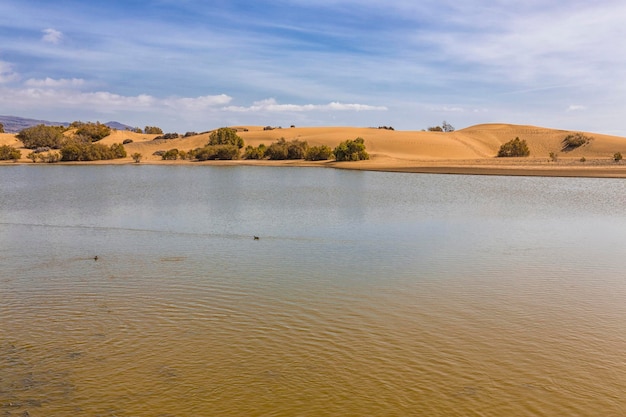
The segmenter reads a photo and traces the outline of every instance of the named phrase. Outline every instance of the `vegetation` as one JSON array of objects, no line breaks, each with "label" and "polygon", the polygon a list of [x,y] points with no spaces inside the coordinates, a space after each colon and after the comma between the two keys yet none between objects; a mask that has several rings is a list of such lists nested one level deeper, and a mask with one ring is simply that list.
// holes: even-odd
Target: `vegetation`
[{"label": "vegetation", "polygon": [[72,140],[66,142],[60,150],[62,161],[87,161],[108,160],[121,158],[125,158],[127,155],[125,148],[122,144],[114,144],[109,147],[105,145],[96,143],[87,143],[76,140]]},{"label": "vegetation", "polygon": [[177,160],[179,156],[179,150],[175,148],[167,151],[162,155],[162,160]]},{"label": "vegetation", "polygon": [[16,137],[21,140],[25,147],[29,149],[33,149],[41,147],[46,147],[54,149],[59,149],[65,140],[65,136],[63,134],[65,128],[56,126],[48,126],[42,124],[24,129],[18,133]]},{"label": "vegetation", "polygon": [[4,145],[0,146],[0,160],[12,160],[15,162],[21,158],[21,151],[9,145]]},{"label": "vegetation", "polygon": [[438,126],[430,127],[426,130],[433,132],[451,132],[455,131],[455,128],[450,124],[446,121],[444,119],[441,126]]},{"label": "vegetation", "polygon": [[235,160],[239,158],[240,150],[238,146],[234,145],[208,145],[204,147],[196,149],[191,152],[191,156],[200,161],[213,160]]},{"label": "vegetation", "polygon": [[331,148],[325,145],[319,146],[314,146],[307,149],[305,153],[305,160],[311,161],[330,160],[333,156],[333,152]]},{"label": "vegetation", "polygon": [[0,133],[5,133],[4,128],[4,126],[1,122],[0,124]]},{"label": "vegetation", "polygon": [[613,155],[613,157],[615,162],[618,162],[622,160],[623,158],[622,154],[619,152],[618,152]]},{"label": "vegetation", "polygon": [[354,161],[365,160],[369,159],[369,155],[366,150],[363,138],[358,137],[354,140],[348,140],[341,143],[335,148],[333,152],[337,161]]},{"label": "vegetation", "polygon": [[228,128],[220,128],[210,134],[208,146],[219,145],[231,145],[235,146],[239,149],[243,148],[244,144],[243,140],[237,133],[236,129]]},{"label": "vegetation", "polygon": [[131,158],[133,159],[135,163],[140,163],[140,162],[142,158],[143,157],[141,153],[136,152],[132,154],[131,153]]},{"label": "vegetation", "polygon": [[74,121],[70,126],[70,128],[76,128],[75,135],[83,141],[88,142],[94,142],[98,141],[111,134],[111,128],[105,125],[98,122],[94,123],[89,122],[85,123],[78,121]]},{"label": "vegetation", "polygon": [[259,160],[264,159],[267,148],[264,144],[260,144],[258,147],[254,147],[250,145],[245,148],[243,157],[244,159]]},{"label": "vegetation", "polygon": [[580,162],[585,163],[586,162],[586,158],[584,156],[580,158]]},{"label": "vegetation", "polygon": [[563,151],[570,151],[584,145],[588,143],[592,140],[592,137],[587,136],[582,133],[574,133],[576,134],[571,134],[565,137],[562,142],[563,146]]},{"label": "vegetation", "polygon": [[144,130],[144,133],[147,134],[155,134],[159,135],[163,134],[163,132],[161,128],[154,126],[146,126]]},{"label": "vegetation", "polygon": [[558,154],[557,154],[554,152],[550,152],[549,155],[550,159],[552,162],[556,162],[558,159]]},{"label": "vegetation", "polygon": [[392,130],[390,131],[396,130],[391,126],[379,126],[378,129],[383,130]]},{"label": "vegetation", "polygon": [[520,140],[518,136],[516,138],[502,145],[500,148],[497,157],[525,157],[530,155],[529,149],[525,140]]},{"label": "vegetation", "polygon": [[268,147],[265,152],[266,157],[271,160],[281,160],[304,159],[306,150],[308,149],[308,144],[306,141],[302,141],[295,139],[291,141],[287,141],[283,138],[281,138],[276,142],[275,142]]},{"label": "vegetation", "polygon": [[164,134],[153,139],[155,140],[164,139],[166,140],[175,139],[180,137],[178,133],[168,133]]},{"label": "vegetation", "polygon": [[123,143],[124,145],[128,144],[133,143],[133,140],[131,139],[125,139],[124,141],[123,139]]}]

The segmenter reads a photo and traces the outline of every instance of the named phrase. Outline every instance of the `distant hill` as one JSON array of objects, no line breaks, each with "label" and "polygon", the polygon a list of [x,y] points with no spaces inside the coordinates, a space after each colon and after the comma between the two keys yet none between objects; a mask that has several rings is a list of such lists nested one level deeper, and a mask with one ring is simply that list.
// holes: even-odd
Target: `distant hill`
[{"label": "distant hill", "polygon": [[[5,133],[17,133],[26,128],[42,124],[50,126],[69,126],[70,123],[66,122],[58,122],[25,118],[13,116],[0,116],[0,121],[4,126]],[[115,121],[111,121],[104,124],[114,129],[123,130],[134,129],[133,127]]]}]

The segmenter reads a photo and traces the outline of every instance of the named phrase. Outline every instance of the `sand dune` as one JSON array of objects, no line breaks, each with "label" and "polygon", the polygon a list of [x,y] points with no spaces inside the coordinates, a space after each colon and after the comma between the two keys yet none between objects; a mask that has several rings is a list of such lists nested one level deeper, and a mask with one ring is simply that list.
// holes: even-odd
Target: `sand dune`
[{"label": "sand dune", "polygon": [[[421,172],[489,173],[518,174],[525,172],[538,175],[626,176],[626,163],[615,164],[612,157],[615,152],[620,152],[626,156],[626,138],[585,132],[581,132],[593,138],[590,143],[568,152],[564,151],[562,141],[567,135],[577,132],[532,126],[504,124],[481,124],[453,132],[395,131],[373,128],[337,127],[300,127],[265,130],[259,126],[236,126],[246,145],[257,146],[262,143],[268,145],[281,138],[307,141],[310,146],[325,145],[335,148],[341,141],[362,137],[372,160],[355,163],[340,163],[329,161],[316,163],[290,162],[247,161],[226,162],[239,164],[298,165],[322,165],[343,168]],[[161,163],[161,158],[153,155],[154,151],[173,149],[188,150],[204,146],[209,140],[209,133],[171,140],[155,139],[157,135],[140,134],[127,131],[115,131],[100,142],[108,145],[129,139],[133,141],[125,146],[129,155],[135,152],[142,153],[144,162]],[[495,158],[502,144],[517,137],[526,141],[532,154],[527,158]],[[7,144],[18,147],[22,145],[13,134],[0,134],[0,145]],[[555,162],[548,160],[551,152],[558,154],[559,161]],[[129,163],[130,157],[117,163]],[[580,162],[581,157],[586,157],[587,163]],[[190,163],[183,161],[176,163]]]}]

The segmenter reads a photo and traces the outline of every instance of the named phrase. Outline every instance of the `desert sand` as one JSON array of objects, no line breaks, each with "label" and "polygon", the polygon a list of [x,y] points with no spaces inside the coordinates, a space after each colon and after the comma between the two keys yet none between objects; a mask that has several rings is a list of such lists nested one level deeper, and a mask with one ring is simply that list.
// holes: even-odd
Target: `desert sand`
[{"label": "desert sand", "polygon": [[[562,140],[569,134],[578,132],[532,126],[503,124],[482,124],[450,132],[399,131],[374,128],[336,127],[300,127],[265,130],[259,126],[236,126],[238,133],[244,140],[246,145],[257,146],[262,143],[268,145],[282,137],[288,140],[296,139],[308,142],[310,146],[327,145],[333,148],[344,140],[362,137],[371,158],[367,161],[353,162],[322,161],[318,162],[296,161],[208,161],[201,164],[228,165],[313,166],[349,169],[430,173],[552,176],[609,177],[626,177],[626,162],[615,163],[613,156],[617,151],[626,156],[626,138],[585,132],[581,132],[593,138],[589,143],[570,151],[563,151]],[[144,156],[141,163],[160,164],[200,164],[199,162],[181,161],[162,161],[160,157],[153,155],[154,151],[171,149],[188,150],[204,146],[209,141],[209,133],[169,140],[154,140],[157,135],[139,134],[126,131],[115,131],[100,142],[107,145],[130,139],[134,142],[125,145],[128,155],[138,152]],[[525,158],[496,158],[497,153],[501,145],[517,137],[526,141],[530,150],[530,156]],[[0,145],[23,146],[12,134],[0,134]],[[133,163],[130,157],[122,160],[98,162],[103,163]],[[32,163],[25,158],[29,151],[22,148],[22,163]],[[559,156],[554,162],[549,156],[552,151]],[[581,162],[582,156],[587,161]]]}]

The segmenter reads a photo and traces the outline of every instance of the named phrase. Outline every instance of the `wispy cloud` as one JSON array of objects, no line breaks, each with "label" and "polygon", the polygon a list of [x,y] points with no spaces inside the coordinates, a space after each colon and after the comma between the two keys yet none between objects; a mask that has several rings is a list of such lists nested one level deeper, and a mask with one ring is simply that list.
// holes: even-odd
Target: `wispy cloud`
[{"label": "wispy cloud", "polygon": [[48,43],[57,44],[63,39],[63,33],[55,29],[49,28],[42,30],[44,34],[41,40]]},{"label": "wispy cloud", "polygon": [[580,105],[570,105],[569,107],[568,105],[567,111],[570,112],[586,110],[587,108],[586,106]]},{"label": "wispy cloud", "polygon": [[2,84],[16,81],[20,78],[18,73],[14,72],[11,64],[1,61],[0,62],[0,84]]},{"label": "wispy cloud", "polygon": [[44,78],[46,79],[32,79],[26,80],[25,85],[29,87],[41,87],[58,88],[75,87],[79,87],[85,85],[85,80],[77,78],[67,79],[53,79],[49,77]]},{"label": "wispy cloud", "polygon": [[326,104],[306,104],[302,105],[292,104],[280,104],[273,98],[255,102],[250,106],[232,106],[224,107],[222,110],[234,112],[299,112],[322,111],[386,111],[388,107],[380,106],[375,106],[363,104],[333,102]]}]

